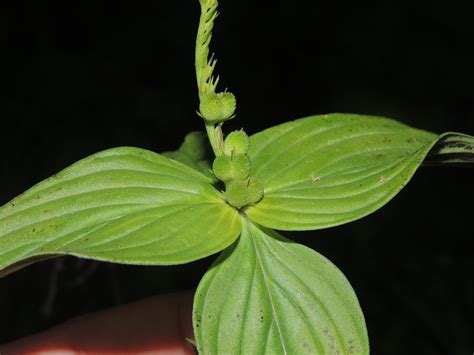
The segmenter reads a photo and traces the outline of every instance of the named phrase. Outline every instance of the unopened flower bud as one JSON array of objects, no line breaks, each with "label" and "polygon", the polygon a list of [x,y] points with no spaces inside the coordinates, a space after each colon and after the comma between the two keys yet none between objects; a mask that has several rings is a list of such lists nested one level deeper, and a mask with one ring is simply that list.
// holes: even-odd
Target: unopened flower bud
[{"label": "unopened flower bud", "polygon": [[232,93],[228,92],[223,92],[216,94],[211,94],[207,96],[201,101],[200,106],[200,113],[205,120],[216,123],[225,121],[233,118],[234,113],[236,109],[236,98]]}]

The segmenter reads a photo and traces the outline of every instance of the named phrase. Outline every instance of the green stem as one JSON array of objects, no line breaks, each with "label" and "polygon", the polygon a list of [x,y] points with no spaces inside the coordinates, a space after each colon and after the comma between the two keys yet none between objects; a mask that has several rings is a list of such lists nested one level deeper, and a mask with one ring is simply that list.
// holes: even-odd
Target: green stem
[{"label": "green stem", "polygon": [[222,154],[223,144],[223,136],[221,127],[218,124],[217,126],[213,123],[205,122],[205,125],[208,137],[215,156],[218,156]]}]

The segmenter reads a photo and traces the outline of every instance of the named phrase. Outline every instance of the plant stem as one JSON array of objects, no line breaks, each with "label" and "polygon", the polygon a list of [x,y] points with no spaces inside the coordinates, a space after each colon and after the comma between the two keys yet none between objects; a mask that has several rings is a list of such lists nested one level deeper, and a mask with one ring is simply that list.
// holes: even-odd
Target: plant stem
[{"label": "plant stem", "polygon": [[215,155],[216,156],[221,155],[222,151],[223,143],[223,136],[222,131],[220,125],[217,125],[217,126],[213,123],[205,122],[205,125],[210,144]]}]

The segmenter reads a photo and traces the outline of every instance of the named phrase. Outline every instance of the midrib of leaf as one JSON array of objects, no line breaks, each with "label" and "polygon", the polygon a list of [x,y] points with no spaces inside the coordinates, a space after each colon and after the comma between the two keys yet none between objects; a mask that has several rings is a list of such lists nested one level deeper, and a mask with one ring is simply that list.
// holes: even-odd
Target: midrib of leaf
[{"label": "midrib of leaf", "polygon": [[[87,257],[85,252],[89,249],[93,249],[99,246],[111,243],[116,239],[122,238],[145,227],[149,224],[155,223],[171,215],[181,213],[188,208],[192,208],[197,205],[209,205],[214,206],[214,204],[209,202],[194,203],[191,202],[187,203],[176,203],[167,205],[166,208],[180,206],[185,207],[159,217],[151,222],[125,234],[115,235],[113,239],[101,240],[101,242],[89,246],[84,249],[80,249],[76,251],[66,251],[67,246],[79,240],[84,238],[110,223],[123,217],[124,215],[114,217],[96,224],[77,226],[80,227],[65,234],[51,236],[46,240],[37,241],[33,240],[14,246],[16,247],[3,253],[3,257],[18,250],[23,249],[20,255],[23,256],[31,255],[32,257],[43,254],[45,250],[50,253],[60,255],[64,254]],[[154,209],[160,209],[164,206],[149,206],[151,207],[133,212],[136,214],[148,212]],[[48,250],[48,246],[52,243],[61,243],[53,249]],[[223,210],[219,215],[219,222],[225,217],[226,213]],[[167,257],[187,250],[182,249],[175,253],[167,253]],[[89,209],[71,212],[71,215],[89,210]],[[103,259],[95,256],[94,258],[98,260],[109,260],[106,258]],[[121,250],[126,248],[111,248],[114,250]],[[235,223],[235,219],[229,228],[231,229]],[[65,239],[67,240],[63,245],[60,241]],[[59,217],[55,217],[41,222],[52,220]],[[70,240],[71,235],[78,235]],[[21,229],[27,229],[31,226],[29,225]],[[214,229],[219,223],[214,223]],[[101,252],[107,252],[107,250],[101,250]],[[131,247],[136,247],[140,245],[134,245]],[[95,208],[101,209],[100,206]],[[160,241],[168,239],[166,238]],[[58,216],[63,217],[64,215]]]},{"label": "midrib of leaf", "polygon": [[[370,192],[373,193],[377,189],[383,189],[385,187],[381,184],[378,185],[372,185],[367,188],[357,191],[357,193],[349,194],[337,197],[325,195],[324,197],[306,197],[286,195],[280,195],[280,191],[276,191],[275,194],[271,195],[272,198],[285,198],[289,200],[297,200],[320,201],[339,200],[343,200],[349,197],[355,197],[366,194]],[[371,203],[364,206],[342,212],[321,212],[323,211],[313,212],[299,211],[295,209],[290,209],[287,207],[282,205],[280,206],[273,205],[269,207],[273,210],[280,210],[285,211],[289,210],[303,214],[319,214],[338,215],[342,215],[354,212],[361,209],[365,209],[371,206],[373,203]],[[400,166],[398,170],[393,171],[392,175],[387,175],[385,184],[389,183],[390,181],[394,179],[404,170],[404,166]],[[377,199],[374,203],[379,203]],[[390,196],[390,193],[385,194]]]},{"label": "midrib of leaf", "polygon": [[257,260],[264,282],[266,291],[268,296],[272,311],[272,317],[276,326],[278,335],[284,354],[287,354],[286,346],[284,342],[280,324],[278,319],[276,310],[273,298],[271,292],[269,282],[260,253],[255,241],[255,237],[251,230],[252,226],[251,221],[247,219],[241,223],[243,224],[246,223],[245,225],[252,240],[252,244],[254,248]]},{"label": "midrib of leaf", "polygon": [[[195,203],[197,204],[192,204],[193,206],[190,206],[190,204],[183,204],[186,208],[175,211],[172,213],[162,216],[154,221],[149,223],[150,224],[155,223],[159,220],[170,216],[174,214],[178,214],[182,212],[188,208],[191,208],[195,205],[199,205],[208,204],[214,206],[214,204],[210,203],[199,203],[201,204]],[[192,246],[185,248],[178,250],[180,251],[167,252],[166,255],[169,256],[175,255],[196,247],[193,244]],[[218,220],[219,222],[214,223],[212,230],[215,230],[216,226],[218,226],[221,220],[225,217],[226,211],[222,211]],[[124,248],[112,248],[111,250],[126,250],[125,246]],[[229,227],[229,230],[235,224],[236,220],[235,218],[232,223]],[[169,237],[160,240],[161,243],[171,238]],[[99,243],[102,245],[108,243],[113,242],[113,240],[109,240],[105,243]],[[127,248],[131,248],[136,247],[141,245],[134,245]],[[96,244],[92,246],[89,248],[92,249],[99,244]],[[74,253],[74,255],[79,255],[80,257],[81,253]],[[174,235],[176,235],[178,231],[173,231]],[[108,250],[101,250],[101,252],[106,252],[110,250]],[[135,231],[142,229],[147,226],[143,226],[143,227],[136,230]],[[124,237],[129,234],[119,236]],[[153,241],[149,243],[153,245]],[[179,205],[178,203],[174,206]],[[183,229],[185,228],[180,228]]]},{"label": "midrib of leaf", "polygon": [[[98,206],[90,208],[79,210],[74,211],[69,213],[63,214],[49,218],[44,219],[35,221],[34,222],[27,225],[24,225],[20,228],[10,230],[7,234],[5,234],[1,235],[2,238],[10,236],[13,233],[17,232],[21,230],[27,230],[37,223],[41,223],[50,222],[60,217],[69,216],[74,216],[75,214],[90,211],[97,209],[97,210],[101,210],[105,207],[124,207],[128,205],[107,205],[105,206]],[[109,222],[113,220],[118,219],[123,216],[120,216],[112,218],[106,220],[106,222]],[[142,212],[147,210],[149,209],[145,209],[136,211],[137,212]],[[73,231],[70,233],[74,233],[78,231]],[[86,228],[88,227],[83,227]]]},{"label": "midrib of leaf", "polygon": [[[340,200],[345,199],[349,197],[354,197],[366,194],[375,190],[384,188],[383,184],[379,184],[377,185],[371,185],[362,189],[358,189],[354,192],[349,194],[347,193],[343,195],[336,193],[333,195],[326,193],[321,197],[308,197],[292,195],[291,196],[291,192],[296,191],[303,191],[311,189],[311,187],[294,189],[290,190],[286,190],[287,194],[283,193],[284,191],[278,190],[274,191],[271,197],[285,198],[297,200],[320,201],[336,200]],[[382,173],[391,171],[391,174],[382,175],[386,178],[384,184],[390,183],[390,181],[396,178],[400,173],[403,169],[404,166],[401,166],[398,170],[394,170],[395,165],[393,166],[379,171],[375,174],[372,174],[359,179],[360,181],[364,181]],[[346,184],[337,184],[332,186],[327,187],[328,189],[345,185]],[[324,186],[323,188],[318,188],[318,192],[324,189]]]},{"label": "midrib of leaf", "polygon": [[[31,240],[30,243],[19,244],[16,249],[29,245],[40,244],[40,247],[34,247],[22,255],[26,255],[39,249],[48,247],[48,243],[57,242],[63,238],[67,238],[75,233],[79,233],[83,230],[90,230],[85,234],[81,234],[76,238],[70,240],[66,243],[60,246],[64,247],[82,238],[83,238],[111,222],[122,218],[125,214],[118,216],[94,224],[83,226],[79,226],[79,228],[68,233],[58,236],[50,236],[47,241],[39,241]],[[36,221],[30,224],[21,227],[26,230],[37,223],[41,223],[48,222],[60,217],[71,215],[71,217],[75,214],[85,212],[96,209],[101,210],[105,207],[124,206],[122,205],[111,205],[107,206],[100,206],[79,210],[73,211],[69,213],[56,216],[42,220]],[[159,206],[152,206],[150,207],[135,211],[134,213],[143,213],[158,208],[162,208]],[[18,231],[19,230],[13,230],[8,233],[1,236],[2,238]],[[92,245],[95,246],[107,243],[109,241],[101,241],[104,243],[99,243]],[[182,204],[170,204],[169,207],[178,206]],[[173,213],[177,213],[183,210],[173,211]],[[135,231],[142,228],[142,226],[136,229]],[[13,249],[7,252],[11,252],[15,250]],[[53,251],[57,254],[61,252]],[[88,229],[92,228],[92,230]]]},{"label": "midrib of leaf", "polygon": [[[335,183],[331,185],[318,186],[317,189],[320,190],[326,188],[330,188],[339,187],[348,184],[350,184],[356,181],[369,178],[373,176],[384,172],[391,169],[410,157],[404,157],[397,160],[389,166],[383,163],[379,163],[382,169],[373,171],[371,169],[369,174],[355,177],[351,180],[345,180],[339,183]],[[316,188],[312,186],[306,186],[298,188],[291,188],[294,186],[304,183],[308,181],[307,177],[305,180],[301,180],[287,185],[276,186],[265,190],[266,193],[277,193],[278,195],[282,192],[287,191],[291,191],[312,190]],[[327,179],[328,177],[354,174],[368,170],[365,168],[355,172],[340,174],[336,172],[325,175],[321,174],[317,175],[322,179]]]},{"label": "midrib of leaf", "polygon": [[[184,204],[176,204],[172,206],[183,206],[183,208],[171,212],[160,216],[134,229],[128,231],[124,234],[119,234],[110,239],[102,240],[98,243],[88,245],[87,249],[88,248],[94,248],[108,244],[113,243],[117,239],[129,236],[129,235],[147,227],[163,219],[174,215],[179,214],[188,209],[194,208],[194,204],[189,203]],[[147,244],[151,244],[155,241],[151,241],[143,245],[137,244],[132,245],[134,246],[130,246],[119,248],[111,248],[114,250],[122,250],[135,247],[142,246]],[[159,209],[163,206],[159,206],[157,207],[153,207],[139,212],[145,212],[150,211],[154,209]],[[180,229],[178,229],[178,232],[185,228],[190,223],[189,220],[186,224],[180,225]],[[101,249],[101,252],[111,251],[106,249],[105,249]],[[173,231],[170,235],[175,235],[177,231]],[[160,239],[161,243],[170,237],[164,239]],[[170,207],[173,205],[169,205],[165,207]],[[121,217],[113,219],[120,219]]]},{"label": "midrib of leaf", "polygon": [[[174,212],[160,217],[135,230],[135,232],[152,224],[157,222],[161,219],[168,217],[172,215],[181,213],[187,209],[195,207],[188,204],[183,204],[184,208],[180,210]],[[160,242],[163,242],[175,236],[184,230],[194,221],[189,221],[189,222],[182,224],[179,229],[174,231],[166,238],[160,239]],[[105,252],[113,250],[124,250],[137,247],[142,247],[148,244],[152,244],[156,241],[151,241],[144,244],[135,244],[132,246],[123,247],[121,248],[101,249],[101,252]],[[178,251],[170,252],[166,253],[167,256],[174,255],[177,253],[181,253],[196,246],[191,246],[188,248],[183,248]],[[221,212],[219,219],[215,222],[212,230],[214,230],[219,223],[225,216],[225,212]],[[114,239],[109,240],[105,243],[96,244],[91,246],[91,248],[101,245],[109,243],[113,243]],[[131,233],[127,233],[116,238],[117,239],[124,237]],[[232,226],[235,222],[235,219],[232,224]],[[214,205],[209,203],[207,204]]]},{"label": "midrib of leaf", "polygon": [[[286,300],[293,305],[293,307],[297,310],[301,317],[304,321],[308,328],[311,328],[311,322],[307,317],[305,313],[301,308],[302,307],[295,302],[294,302],[285,287],[278,282],[278,280],[274,280],[274,285],[279,289],[281,293],[285,295]],[[323,346],[321,342],[315,335],[316,334],[311,334],[312,339],[313,339],[318,346],[321,351],[323,350]],[[337,336],[339,340],[341,339],[339,334],[337,330]],[[318,301],[318,305],[322,306],[322,303]],[[324,305],[323,308],[325,309]],[[330,317],[329,318],[332,320]]]}]

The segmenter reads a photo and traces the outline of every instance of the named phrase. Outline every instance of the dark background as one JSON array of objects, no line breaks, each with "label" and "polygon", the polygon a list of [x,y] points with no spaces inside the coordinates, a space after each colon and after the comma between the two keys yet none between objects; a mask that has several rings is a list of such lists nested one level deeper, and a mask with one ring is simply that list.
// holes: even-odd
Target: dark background
[{"label": "dark background", "polygon": [[[202,122],[195,114],[198,105],[194,71],[194,43],[199,13],[198,1],[155,1],[86,2],[18,1],[0,11],[0,32],[2,47],[0,122],[0,205],[39,181],[87,155],[106,148],[128,145],[159,151],[175,149],[188,131],[202,129]],[[238,98],[238,118],[225,128],[244,128],[249,133],[306,115],[333,112],[349,112],[383,115],[433,132],[459,131],[474,135],[474,48],[473,1],[456,1],[436,3],[375,1],[364,5],[355,1],[348,5],[334,1],[223,1],[212,47],[218,54],[222,88],[228,87]],[[474,350],[473,227],[474,170],[455,168],[423,168],[390,204],[365,219],[333,229],[286,235],[315,249],[339,266],[353,285],[365,313],[373,354],[470,354]],[[155,294],[194,288],[213,258],[177,267],[134,267],[65,258],[36,264],[0,280],[0,343],[35,332],[74,316]]]}]

